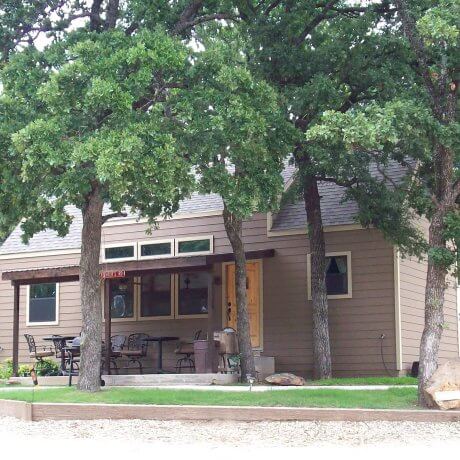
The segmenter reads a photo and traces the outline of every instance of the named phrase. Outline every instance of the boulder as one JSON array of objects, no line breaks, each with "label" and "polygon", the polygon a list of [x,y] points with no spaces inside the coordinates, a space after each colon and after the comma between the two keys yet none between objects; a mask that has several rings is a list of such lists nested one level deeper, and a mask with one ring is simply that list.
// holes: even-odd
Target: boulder
[{"label": "boulder", "polygon": [[301,386],[305,385],[305,379],[290,373],[275,373],[265,378],[265,382],[273,385],[294,386]]},{"label": "boulder", "polygon": [[429,406],[436,407],[443,410],[454,409],[460,409],[460,359],[451,359],[439,366],[428,382],[424,392],[425,398]]}]

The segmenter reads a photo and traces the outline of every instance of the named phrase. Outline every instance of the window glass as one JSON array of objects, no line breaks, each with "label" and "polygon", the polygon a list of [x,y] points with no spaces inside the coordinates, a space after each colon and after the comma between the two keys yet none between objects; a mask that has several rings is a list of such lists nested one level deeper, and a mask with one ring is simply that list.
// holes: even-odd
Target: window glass
[{"label": "window glass", "polygon": [[141,317],[152,317],[171,316],[171,282],[172,276],[168,273],[163,273],[159,274],[147,275],[141,278]]},{"label": "window glass", "polygon": [[56,299],[57,287],[56,283],[45,283],[39,284],[30,285],[29,308],[29,323],[56,322],[57,318],[56,306],[57,304]]},{"label": "window glass", "polygon": [[209,275],[205,272],[192,272],[179,274],[178,313],[180,315],[191,315],[208,314],[208,304],[209,298],[208,294],[209,284]]},{"label": "window glass", "polygon": [[161,243],[141,244],[141,257],[155,256],[166,255],[171,255],[171,242],[165,242]]},{"label": "window glass", "polygon": [[210,239],[196,239],[198,240],[180,241],[178,243],[178,253],[187,253],[202,252],[206,252],[210,251],[211,244]]},{"label": "window glass", "polygon": [[337,256],[326,257],[326,277],[327,295],[341,295],[348,294],[348,284],[347,261],[347,255]]},{"label": "window glass", "polygon": [[105,259],[112,259],[129,258],[133,258],[134,256],[134,246],[121,246],[119,247],[105,248]]},{"label": "window glass", "polygon": [[109,299],[112,318],[134,318],[134,282],[132,278],[121,278],[119,279],[113,279],[109,280]]}]

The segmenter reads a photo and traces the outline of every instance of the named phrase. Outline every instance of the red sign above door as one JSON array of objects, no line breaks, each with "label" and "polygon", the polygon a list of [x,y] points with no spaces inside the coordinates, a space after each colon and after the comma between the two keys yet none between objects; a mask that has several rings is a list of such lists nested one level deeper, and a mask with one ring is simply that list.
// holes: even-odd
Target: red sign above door
[{"label": "red sign above door", "polygon": [[101,279],[106,279],[123,278],[127,275],[126,274],[125,270],[113,270],[111,271],[101,271],[100,275]]}]

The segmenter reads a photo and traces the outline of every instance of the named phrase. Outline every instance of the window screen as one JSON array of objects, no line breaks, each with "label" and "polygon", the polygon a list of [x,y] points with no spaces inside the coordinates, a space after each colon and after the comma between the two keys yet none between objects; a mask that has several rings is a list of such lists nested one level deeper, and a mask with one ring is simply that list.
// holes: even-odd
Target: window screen
[{"label": "window screen", "polygon": [[57,322],[57,298],[56,300],[57,287],[56,283],[46,283],[42,284],[38,284],[30,285],[29,308],[29,323],[34,323]]}]

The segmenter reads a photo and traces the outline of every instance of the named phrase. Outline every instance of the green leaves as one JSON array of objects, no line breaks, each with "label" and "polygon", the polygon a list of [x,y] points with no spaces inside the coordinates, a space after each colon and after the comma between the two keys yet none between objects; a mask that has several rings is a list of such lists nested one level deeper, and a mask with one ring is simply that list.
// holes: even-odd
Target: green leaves
[{"label": "green leaves", "polygon": [[[177,208],[179,200],[190,190],[189,164],[185,161],[184,154],[175,138],[174,127],[165,115],[165,110],[173,110],[172,94],[178,98],[188,65],[186,48],[161,30],[140,32],[133,37],[116,30],[98,33],[83,33],[79,30],[68,35],[67,39],[51,45],[41,52],[30,50],[17,53],[5,68],[2,77],[7,81],[2,98],[5,104],[12,100],[17,107],[15,116],[5,124],[6,148],[11,148],[18,165],[18,172],[15,176],[19,187],[37,197],[35,202],[20,211],[26,219],[23,225],[27,237],[48,226],[64,234],[69,223],[64,205],[71,204],[81,207],[94,182],[100,184],[105,201],[116,211],[126,206],[153,220],[161,214],[169,215]],[[24,113],[29,114],[21,124],[18,118]],[[33,76],[27,84],[27,75]],[[46,65],[52,59],[53,65]]]},{"label": "green leaves", "polygon": [[278,197],[282,190],[281,173],[289,145],[290,126],[284,118],[279,108],[277,95],[269,85],[253,76],[239,47],[241,37],[228,35],[225,41],[206,42],[206,49],[196,55],[183,107],[187,128],[183,139],[184,145],[190,152],[191,161],[196,167],[200,190],[206,193],[212,192],[221,195],[229,210],[240,218],[248,218],[255,212],[265,211],[277,206]]}]

